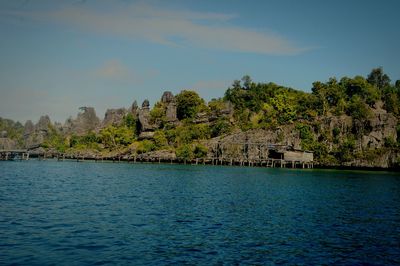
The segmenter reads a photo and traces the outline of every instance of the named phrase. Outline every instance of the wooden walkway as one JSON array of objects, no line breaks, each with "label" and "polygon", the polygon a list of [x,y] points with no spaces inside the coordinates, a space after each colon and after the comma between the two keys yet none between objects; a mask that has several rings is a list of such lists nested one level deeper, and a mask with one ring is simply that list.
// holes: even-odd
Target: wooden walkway
[{"label": "wooden walkway", "polygon": [[135,156],[131,155],[107,156],[87,156],[78,154],[70,155],[59,153],[36,153],[30,154],[29,150],[0,150],[0,160],[28,160],[31,158],[35,158],[39,160],[55,159],[59,161],[72,160],[79,162],[88,161],[103,162],[101,161],[116,162],[141,163],[160,163],[181,164],[204,165],[220,165],[248,167],[286,168],[314,168],[314,162],[310,161],[303,161],[295,160],[291,161],[280,159],[265,158],[259,159],[240,159],[213,157],[192,159],[164,157],[144,157],[139,155]]},{"label": "wooden walkway", "polygon": [[28,150],[21,149],[19,150],[0,150],[0,160],[14,160],[17,158],[21,159],[22,160],[28,160],[29,158],[29,154]]}]

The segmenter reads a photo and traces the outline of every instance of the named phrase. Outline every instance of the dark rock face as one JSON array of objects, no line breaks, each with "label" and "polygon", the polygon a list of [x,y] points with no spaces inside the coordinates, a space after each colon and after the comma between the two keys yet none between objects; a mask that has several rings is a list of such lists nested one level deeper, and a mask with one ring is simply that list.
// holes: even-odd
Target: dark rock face
[{"label": "dark rock face", "polygon": [[132,104],[128,111],[128,112],[132,114],[134,118],[137,118],[138,112],[138,107],[136,99]]},{"label": "dark rock face", "polygon": [[233,106],[231,102],[227,101],[228,102],[224,102],[224,108],[221,110],[216,110],[211,113],[211,115],[209,115],[208,120],[211,122],[216,120],[222,117],[227,118],[228,118],[229,121],[233,122],[233,115],[234,111]]},{"label": "dark rock face", "polygon": [[51,125],[52,125],[49,116],[45,115],[46,116],[41,116],[37,124],[35,126],[29,119],[25,124],[24,131],[24,135],[25,147],[29,148],[35,146],[37,146],[43,143],[46,137],[48,136]]},{"label": "dark rock face", "polygon": [[103,121],[101,126],[102,128],[106,127],[110,125],[116,126],[121,125],[125,116],[128,112],[125,108],[120,108],[116,109],[108,109],[105,114],[105,117]]},{"label": "dark rock face", "polygon": [[140,130],[141,132],[152,131],[155,129],[153,125],[150,124],[150,113],[149,102],[147,99],[143,101],[142,107],[138,112],[138,117],[140,126]]},{"label": "dark rock face", "polygon": [[165,91],[162,96],[161,101],[166,107],[166,116],[167,122],[175,122],[178,120],[177,117],[177,107],[176,100],[172,93],[169,91]]},{"label": "dark rock face", "polygon": [[154,132],[152,131],[143,131],[145,132],[141,132],[138,137],[138,141],[139,140],[149,139],[150,140],[154,138]]},{"label": "dark rock face", "polygon": [[361,146],[365,148],[379,148],[384,147],[385,139],[390,138],[396,141],[397,137],[397,129],[396,131],[397,120],[392,114],[386,113],[374,113],[373,117],[368,121],[370,130],[369,134],[363,135],[361,141]]},{"label": "dark rock face", "polygon": [[9,138],[5,137],[0,137],[0,150],[9,150],[16,149],[17,147],[17,142]]},{"label": "dark rock face", "polygon": [[142,104],[142,109],[148,109],[149,111],[150,107],[149,100],[145,99]]},{"label": "dark rock face", "polygon": [[48,115],[44,115],[46,116],[41,116],[38,122],[35,126],[35,130],[38,131],[42,131],[46,132],[48,131],[50,124],[51,126],[51,121]]},{"label": "dark rock face", "polygon": [[24,136],[31,134],[34,132],[34,125],[32,121],[31,120],[27,120],[24,126]]},{"label": "dark rock face", "polygon": [[173,95],[170,91],[165,91],[162,96],[161,101],[164,103],[169,103],[173,101],[175,101],[175,97]]},{"label": "dark rock face", "polygon": [[97,116],[94,108],[92,107],[82,107],[79,109],[83,112],[78,113],[78,114],[76,119],[68,118],[63,127],[63,133],[70,134],[83,135],[89,132],[94,130],[99,126],[100,122],[99,118]]},{"label": "dark rock face", "polygon": [[137,158],[141,160],[149,160],[149,161],[157,159],[168,160],[172,160],[176,159],[176,155],[175,152],[168,150],[160,150],[158,151],[154,151],[141,154],[137,155]]},{"label": "dark rock face", "polygon": [[192,121],[195,123],[208,123],[209,121],[209,117],[207,113],[203,112],[199,113],[197,113],[194,120]]}]

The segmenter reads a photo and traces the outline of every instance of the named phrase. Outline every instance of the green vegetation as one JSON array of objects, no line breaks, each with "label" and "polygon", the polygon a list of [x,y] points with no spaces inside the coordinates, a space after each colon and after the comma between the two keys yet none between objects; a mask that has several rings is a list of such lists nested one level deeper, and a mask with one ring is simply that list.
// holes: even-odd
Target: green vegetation
[{"label": "green vegetation", "polygon": [[[299,136],[301,149],[313,151],[316,159],[327,164],[334,164],[349,161],[355,158],[371,158],[376,155],[369,146],[362,146],[360,139],[371,131],[370,121],[377,111],[390,113],[400,119],[400,79],[392,84],[390,78],[384,73],[382,68],[376,68],[365,78],[361,76],[336,78],[330,78],[327,82],[314,81],[310,93],[278,85],[274,83],[255,83],[246,75],[240,80],[235,80],[220,99],[212,99],[208,104],[194,91],[184,90],[175,96],[178,122],[168,122],[166,117],[167,103],[157,102],[150,112],[149,123],[155,127],[154,135],[147,139],[140,139],[139,122],[136,117],[130,113],[126,115],[120,125],[112,125],[84,135],[63,135],[54,127],[50,127],[42,147],[62,151],[71,151],[92,150],[97,152],[112,151],[127,151],[138,154],[160,150],[174,151],[178,157],[187,159],[202,158],[207,155],[208,148],[202,143],[211,138],[224,136],[236,130],[264,129],[273,131],[284,128],[291,128],[291,132]],[[0,131],[6,131],[9,137],[23,143],[23,126],[10,120],[0,118]],[[397,126],[397,139],[395,135],[384,138],[383,153],[384,149],[400,149],[400,126]],[[282,130],[278,130],[276,142],[284,143],[286,138]],[[329,126],[329,121],[334,118],[338,121]],[[349,125],[344,122],[350,119]]]},{"label": "green vegetation", "polygon": [[4,137],[7,137],[14,140],[21,145],[23,141],[23,135],[24,129],[23,125],[19,122],[13,122],[15,121],[9,119],[5,119],[0,117],[0,134],[3,135],[4,133]]},{"label": "green vegetation", "polygon": [[205,111],[207,107],[206,108],[205,102],[197,93],[193,91],[183,90],[182,92],[177,95],[176,94],[177,108],[177,116],[179,120],[188,118],[190,119],[194,118],[196,114],[200,112]]}]

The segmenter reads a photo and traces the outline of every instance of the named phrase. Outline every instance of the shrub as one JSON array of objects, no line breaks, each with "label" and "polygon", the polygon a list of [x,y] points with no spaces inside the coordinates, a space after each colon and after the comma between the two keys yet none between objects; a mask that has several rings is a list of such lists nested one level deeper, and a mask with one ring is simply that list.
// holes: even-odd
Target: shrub
[{"label": "shrub", "polygon": [[193,151],[191,145],[187,144],[186,144],[179,146],[176,150],[176,156],[179,158],[183,158],[181,159],[188,160],[193,159],[194,153],[193,155]]}]

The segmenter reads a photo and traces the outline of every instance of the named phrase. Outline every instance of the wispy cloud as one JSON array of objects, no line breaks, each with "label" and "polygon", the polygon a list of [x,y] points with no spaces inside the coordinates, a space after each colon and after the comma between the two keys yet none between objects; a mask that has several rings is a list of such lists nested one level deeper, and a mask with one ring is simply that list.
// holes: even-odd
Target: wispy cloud
[{"label": "wispy cloud", "polygon": [[94,70],[93,73],[94,76],[99,78],[103,78],[117,80],[132,78],[134,78],[135,75],[131,69],[124,65],[118,60],[114,59],[110,59],[112,60],[107,61],[102,65]]},{"label": "wispy cloud", "polygon": [[268,32],[264,29],[256,29],[234,26],[234,19],[238,16],[234,14],[199,12],[187,10],[173,10],[142,3],[135,3],[127,5],[115,5],[105,11],[101,9],[92,8],[88,5],[70,6],[51,11],[42,12],[18,13],[19,16],[23,16],[47,22],[60,23],[66,26],[102,34],[126,37],[136,40],[144,40],[164,45],[206,48],[237,52],[245,52],[278,55],[290,55],[300,53],[306,49],[298,47],[284,37]]}]

